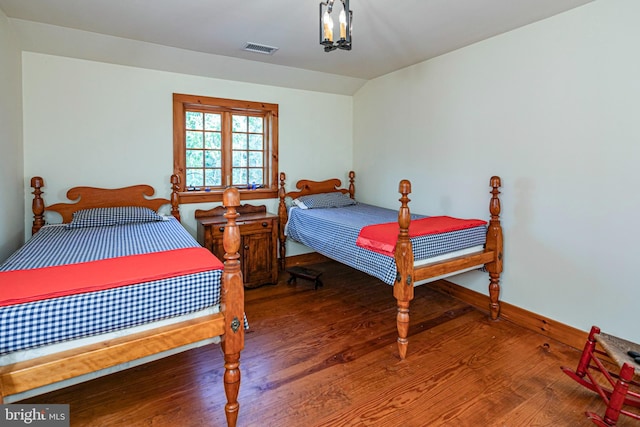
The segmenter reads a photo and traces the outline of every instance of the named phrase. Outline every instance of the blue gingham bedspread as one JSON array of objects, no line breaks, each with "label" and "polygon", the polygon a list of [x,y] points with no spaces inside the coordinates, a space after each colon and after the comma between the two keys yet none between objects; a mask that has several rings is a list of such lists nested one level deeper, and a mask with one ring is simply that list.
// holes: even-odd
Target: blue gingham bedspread
[{"label": "blue gingham bedspread", "polygon": [[[328,257],[357,269],[381,280],[393,286],[397,272],[394,258],[356,246],[356,241],[361,228],[368,225],[398,221],[398,211],[360,203],[355,205],[340,208],[310,209],[290,208],[286,232],[288,237],[311,248]],[[418,261],[455,251],[484,244],[486,240],[486,225],[472,228],[450,232],[416,237],[411,239],[414,256],[414,260]],[[425,216],[412,214],[412,219],[417,219]]]},{"label": "blue gingham bedspread", "polygon": [[[148,282],[141,284],[9,306],[0,307],[0,354],[108,332],[197,311],[220,303],[220,284],[223,270],[212,270],[199,273]],[[178,221],[173,218],[165,221],[131,224],[118,226],[71,229],[59,225],[45,226],[23,246],[0,266],[0,271],[37,268],[145,253],[200,246]]]}]

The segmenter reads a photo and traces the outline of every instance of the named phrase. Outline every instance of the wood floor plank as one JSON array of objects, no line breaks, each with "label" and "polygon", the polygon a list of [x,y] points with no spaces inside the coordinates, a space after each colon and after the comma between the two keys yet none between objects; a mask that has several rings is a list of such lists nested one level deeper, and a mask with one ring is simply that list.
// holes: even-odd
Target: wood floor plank
[{"label": "wood floor plank", "polygon": [[[579,351],[505,320],[491,321],[485,313],[427,286],[417,287],[411,307],[410,343],[407,360],[399,360],[396,342],[396,308],[391,286],[331,260],[311,267],[322,272],[323,287],[315,290],[312,283],[300,279],[295,285],[287,284],[288,274],[282,273],[278,284],[246,291],[246,310],[251,328],[246,335],[246,347],[241,356],[240,426],[308,427],[359,426],[592,426],[583,414],[587,409],[604,414],[604,406],[597,396],[574,382],[560,370],[560,366],[576,366],[579,356]],[[31,403],[66,403],[71,404],[71,426],[224,426],[223,358],[219,347],[211,345],[192,350],[119,373],[29,399]],[[629,420],[621,418],[619,426],[632,425]]]}]

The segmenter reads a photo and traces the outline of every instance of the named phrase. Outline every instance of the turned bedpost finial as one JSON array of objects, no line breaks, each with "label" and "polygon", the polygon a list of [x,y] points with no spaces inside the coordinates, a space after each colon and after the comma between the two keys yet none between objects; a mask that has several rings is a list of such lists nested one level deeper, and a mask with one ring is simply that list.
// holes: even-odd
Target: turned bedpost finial
[{"label": "turned bedpost finial", "polygon": [[[236,218],[240,215],[236,210],[240,205],[240,197],[239,190],[234,187],[229,187],[223,193],[223,198],[222,203],[225,209],[224,217],[227,221],[223,234],[224,262],[225,268],[224,268],[222,288],[222,302],[225,303],[228,295],[234,295],[238,292],[243,292],[243,284],[242,274],[240,266],[240,257],[239,253],[241,238],[239,228],[236,222]],[[233,298],[228,301],[231,304],[236,302]],[[238,282],[240,285],[238,290]]]},{"label": "turned bedpost finial", "polygon": [[171,199],[171,214],[180,222],[179,201],[180,181],[180,177],[174,173],[171,177],[170,181],[172,185],[172,191],[170,201]]},{"label": "turned bedpost finial", "polygon": [[411,200],[407,197],[411,192],[411,184],[409,180],[404,179],[400,182],[399,187],[399,191],[401,194],[401,198],[398,200],[401,202],[401,206],[399,210],[398,220],[400,228],[400,234],[402,235],[406,234],[408,237],[408,231],[410,220],[410,214],[408,204]]},{"label": "turned bedpost finial", "polygon": [[279,185],[278,195],[281,201],[285,198],[286,194],[285,186],[286,176],[284,172],[280,172],[279,177],[280,184]]},{"label": "turned bedpost finial", "polygon": [[[234,212],[236,207],[240,206],[240,195],[238,189],[234,187],[230,187],[224,190],[223,197],[223,206],[228,209],[233,208]],[[235,216],[234,221],[235,223]]]},{"label": "turned bedpost finial", "polygon": [[31,193],[35,196],[32,202],[32,210],[34,217],[32,228],[32,235],[36,233],[45,223],[44,218],[44,202],[41,196],[43,192],[42,193],[41,189],[44,185],[44,180],[40,177],[32,177],[30,184],[34,191]]},{"label": "turned bedpost finial", "polygon": [[225,260],[225,272],[241,274],[239,257],[240,239],[240,233],[236,223],[236,219],[239,215],[237,208],[240,204],[240,199],[239,190],[234,187],[228,187],[223,194],[223,205],[226,209],[224,216],[227,220],[227,224],[224,228],[223,245],[225,252],[224,258]]},{"label": "turned bedpost finial", "polygon": [[500,193],[499,189],[501,186],[501,179],[497,176],[493,176],[490,180],[490,185],[492,188],[491,192],[492,196],[490,204],[490,208],[491,220],[498,220],[501,211],[500,200],[498,196]]},{"label": "turned bedpost finial", "polygon": [[351,198],[354,199],[355,199],[355,183],[354,185],[355,178],[355,173],[354,171],[350,171],[349,174],[349,193]]},{"label": "turned bedpost finial", "polygon": [[225,250],[225,255],[224,257],[226,261],[233,261],[233,264],[239,264],[239,256],[238,252],[240,245],[240,234],[236,222],[236,218],[240,215],[237,211],[237,207],[240,206],[240,197],[238,189],[234,187],[228,187],[223,194],[223,205],[226,209],[224,216],[227,220],[227,225],[224,231],[223,245]]},{"label": "turned bedpost finial", "polygon": [[404,197],[411,193],[411,183],[408,179],[404,179],[400,181],[399,186],[399,191],[402,195]]}]

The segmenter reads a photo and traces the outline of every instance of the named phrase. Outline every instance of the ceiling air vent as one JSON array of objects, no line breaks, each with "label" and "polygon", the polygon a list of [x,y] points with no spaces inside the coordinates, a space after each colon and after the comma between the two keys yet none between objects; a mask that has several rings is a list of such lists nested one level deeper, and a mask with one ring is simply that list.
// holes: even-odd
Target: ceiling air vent
[{"label": "ceiling air vent", "polygon": [[243,50],[253,52],[271,55],[276,51],[279,49],[276,47],[269,46],[250,42],[247,42],[243,49]]}]

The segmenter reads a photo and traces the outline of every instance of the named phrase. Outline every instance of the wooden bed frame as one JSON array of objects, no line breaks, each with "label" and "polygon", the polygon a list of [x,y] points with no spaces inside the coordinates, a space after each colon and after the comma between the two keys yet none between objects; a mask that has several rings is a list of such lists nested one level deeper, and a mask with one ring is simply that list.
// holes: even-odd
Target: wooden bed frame
[{"label": "wooden bed frame", "polygon": [[[225,216],[227,220],[223,238],[225,264],[221,286],[221,312],[163,327],[26,361],[0,367],[0,404],[4,397],[51,384],[207,339],[220,336],[225,363],[224,386],[227,401],[225,409],[228,426],[236,426],[239,408],[237,399],[240,385],[239,358],[244,345],[244,290],[239,258],[240,233],[236,221],[237,214],[236,209],[240,204],[239,192],[234,187],[224,191],[223,204],[227,209]],[[115,206],[141,206],[156,210],[161,206],[171,203],[172,213],[179,221],[179,197],[177,191],[178,177],[174,174],[171,178],[172,188],[171,200],[161,198],[149,199],[154,193],[153,187],[141,185],[117,189],[104,189],[88,187],[74,187],[67,192],[67,197],[76,203],[60,203],[46,207],[42,198],[43,179],[35,176],[31,181],[34,197],[32,205],[34,217],[32,232],[37,232],[44,224],[44,211],[59,212],[65,224],[70,221],[74,212],[80,209]]]},{"label": "wooden bed frame", "polygon": [[[393,294],[397,301],[397,312],[398,348],[400,358],[405,360],[408,346],[409,310],[410,303],[414,296],[414,283],[464,270],[475,266],[484,265],[489,274],[489,310],[492,321],[498,319],[500,311],[499,296],[503,254],[503,238],[500,220],[500,201],[498,196],[501,183],[500,177],[494,176],[490,179],[491,192],[492,196],[489,204],[490,218],[487,230],[485,249],[481,251],[447,260],[420,266],[414,266],[412,247],[409,237],[410,211],[408,205],[410,200],[408,196],[411,192],[411,182],[403,179],[399,184],[400,200],[401,204],[398,215],[399,233],[395,251],[395,260],[398,273],[393,288]],[[281,269],[285,268],[286,246],[285,225],[288,220],[288,212],[285,202],[285,197],[297,198],[305,195],[332,192],[341,192],[355,198],[355,174],[352,170],[349,174],[349,189],[340,188],[342,182],[336,178],[323,181],[300,180],[295,184],[299,191],[286,192],[285,187],[286,174],[280,173],[279,205],[280,231],[279,236]]]}]

